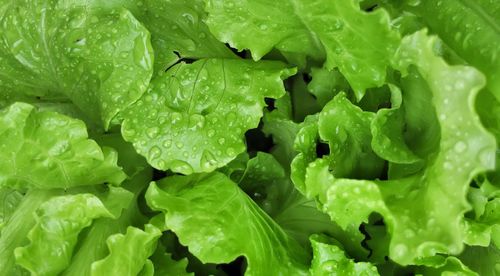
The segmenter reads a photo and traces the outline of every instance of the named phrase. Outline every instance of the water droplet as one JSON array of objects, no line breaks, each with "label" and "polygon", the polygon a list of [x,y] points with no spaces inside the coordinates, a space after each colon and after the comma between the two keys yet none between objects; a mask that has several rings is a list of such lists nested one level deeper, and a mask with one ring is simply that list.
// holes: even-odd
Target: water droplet
[{"label": "water droplet", "polygon": [[153,128],[148,128],[146,131],[147,136],[152,139],[156,138],[157,137],[159,132],[159,128],[157,127],[151,127]]},{"label": "water droplet", "polygon": [[174,160],[173,162],[172,160],[170,167],[172,171],[179,173],[188,174],[192,174],[193,172],[193,168],[187,163],[183,161],[178,160]]},{"label": "water droplet", "polygon": [[210,151],[206,150],[204,150],[201,157],[200,161],[200,165],[203,169],[207,171],[212,169],[216,166],[217,162],[217,161],[215,157]]},{"label": "water droplet", "polygon": [[191,114],[189,118],[189,122],[188,127],[191,129],[197,129],[202,128],[205,124],[205,117],[199,114]]},{"label": "water droplet", "polygon": [[495,160],[495,151],[487,148],[482,150],[481,150],[479,154],[479,159],[482,165],[488,168],[494,168]]},{"label": "water droplet", "polygon": [[342,30],[344,26],[344,22],[342,20],[338,19],[339,20],[335,20],[334,25],[335,29],[338,30]]},{"label": "water droplet", "polygon": [[210,138],[214,137],[215,133],[215,130],[211,129],[209,131],[208,129],[207,136]]},{"label": "water droplet", "polygon": [[175,144],[178,149],[180,149],[184,147],[184,144],[181,142],[176,142],[176,144]]},{"label": "water droplet", "polygon": [[268,26],[264,24],[263,24],[259,26],[260,30],[264,31],[268,29]]},{"label": "water droplet", "polygon": [[336,261],[333,260],[329,260],[322,263],[321,268],[323,271],[332,273],[336,271],[338,265]]},{"label": "water droplet", "polygon": [[460,141],[455,144],[454,149],[457,153],[461,153],[465,151],[467,148],[467,144],[466,144],[462,141]]},{"label": "water droplet", "polygon": [[218,141],[219,144],[222,145],[225,143],[225,138],[219,138]]},{"label": "water droplet", "polygon": [[163,142],[163,146],[166,148],[170,148],[172,144],[172,141],[169,139],[168,139]]},{"label": "water droplet", "polygon": [[406,245],[402,244],[397,244],[399,245],[395,245],[393,249],[394,255],[394,256],[401,257],[405,256],[408,252],[408,249]]},{"label": "water droplet", "polygon": [[234,148],[230,147],[228,149],[227,147],[226,154],[229,156],[233,156],[235,155],[235,151]]},{"label": "water droplet", "polygon": [[150,160],[154,160],[160,157],[161,153],[161,149],[159,147],[155,146],[153,146],[150,150],[148,156]]}]

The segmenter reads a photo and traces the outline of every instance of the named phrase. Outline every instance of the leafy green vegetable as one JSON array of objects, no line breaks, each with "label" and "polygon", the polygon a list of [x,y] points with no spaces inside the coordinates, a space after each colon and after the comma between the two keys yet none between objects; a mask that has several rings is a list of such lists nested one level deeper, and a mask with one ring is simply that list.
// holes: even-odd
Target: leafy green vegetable
[{"label": "leafy green vegetable", "polygon": [[[190,251],[203,262],[225,263],[233,260],[240,256],[246,256],[248,265],[246,275],[260,275],[271,272],[275,274],[299,273],[305,274],[307,256],[299,245],[292,239],[246,195],[240,190],[237,185],[219,172],[206,175],[178,176],[166,178],[158,183],[150,186],[146,194],[146,199],[152,208],[164,212],[167,227],[177,234],[181,243],[188,246]],[[240,238],[240,233],[246,233],[247,239],[253,241],[251,244]],[[236,210],[241,210],[237,215]]]},{"label": "leafy green vegetable", "polygon": [[73,249],[77,242],[78,235],[81,230],[90,225],[94,218],[112,216],[99,199],[93,195],[89,194],[79,194],[57,197],[53,198],[42,204],[36,211],[36,224],[28,234],[30,244],[25,247],[17,248],[14,253],[18,264],[29,270],[31,273],[39,275],[51,275],[59,273],[69,264]]},{"label": "leafy green vegetable", "polygon": [[92,266],[91,275],[108,275],[112,274],[123,275],[137,275],[141,270],[145,264],[147,259],[154,251],[158,237],[161,235],[161,231],[152,225],[147,224],[144,231],[133,227],[129,227],[125,235],[121,234],[112,235],[106,240],[110,251],[110,255],[103,259],[93,263]]},{"label": "leafy green vegetable", "polygon": [[[267,62],[257,63],[250,61],[223,59],[204,59],[191,64],[180,63],[152,82],[148,92],[126,112],[122,132],[125,139],[132,142],[139,153],[147,158],[149,163],[155,168],[163,170],[170,169],[176,172],[187,174],[195,172],[209,172],[226,164],[246,149],[242,139],[245,131],[256,127],[261,116],[265,97],[278,98],[284,94],[282,79],[293,74],[293,70],[285,68],[283,64],[276,62]],[[145,108],[149,112],[142,112]]]},{"label": "leafy green vegetable", "polygon": [[238,1],[232,0],[3,0],[0,5],[0,276],[23,275],[216,275],[500,275],[500,27],[500,1],[490,0],[343,0]]},{"label": "leafy green vegetable", "polygon": [[32,105],[21,103],[16,103],[0,111],[0,138],[2,142],[0,156],[0,186],[4,186],[16,188],[67,188],[75,186],[98,184],[106,182],[120,184],[126,176],[117,165],[117,153],[111,148],[100,148],[96,142],[87,138],[87,132],[83,122],[54,112],[36,111]]},{"label": "leafy green vegetable", "polygon": [[73,4],[67,1],[46,0],[33,2],[24,1],[6,1],[2,4],[5,11],[1,14],[2,30],[2,39],[0,45],[0,72],[2,76],[0,81],[2,105],[19,99],[26,100],[38,96],[50,101],[54,98],[69,99],[95,120],[99,120],[106,129],[109,125],[111,120],[122,110],[135,101],[144,93],[152,73],[152,51],[148,31],[126,10],[117,10],[102,12],[100,8]]}]

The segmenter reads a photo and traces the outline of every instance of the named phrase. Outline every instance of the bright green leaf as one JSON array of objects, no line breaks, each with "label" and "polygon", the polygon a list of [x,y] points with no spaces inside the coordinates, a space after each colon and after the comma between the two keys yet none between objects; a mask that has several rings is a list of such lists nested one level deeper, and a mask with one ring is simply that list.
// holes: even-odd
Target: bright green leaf
[{"label": "bright green leaf", "polygon": [[36,211],[36,224],[28,234],[29,244],[24,247],[16,248],[14,252],[17,263],[37,275],[53,275],[59,273],[69,265],[73,251],[78,239],[78,235],[82,229],[89,226],[95,218],[112,216],[97,197],[91,194],[79,194],[77,195],[68,195],[52,198],[42,204]]},{"label": "bright green leaf", "polygon": [[166,178],[157,184],[152,183],[146,194],[148,205],[154,209],[164,212],[167,226],[179,236],[179,241],[188,247],[190,251],[203,262],[218,263],[228,263],[240,256],[244,256],[247,261],[246,275],[261,275],[266,274],[281,275],[304,275],[306,271],[305,264],[308,258],[304,250],[292,239],[269,217],[233,182],[225,176],[219,173],[214,173],[207,175],[177,176]]},{"label": "bright green leaf", "polygon": [[122,130],[125,140],[132,142],[139,153],[147,158],[148,162],[155,168],[188,174],[195,172],[210,172],[228,163],[246,149],[242,138],[248,129],[256,128],[263,114],[264,97],[279,98],[285,93],[282,80],[294,73],[294,69],[286,69],[281,62],[258,62],[224,59],[204,59],[191,64],[180,63],[152,82],[147,93],[126,112]]},{"label": "bright green leaf", "polygon": [[152,73],[152,51],[148,32],[127,10],[101,11],[100,7],[93,7],[82,5],[75,5],[67,1],[44,0],[35,2],[27,0],[15,1],[4,1],[5,12],[0,17],[2,28],[0,47],[0,107],[18,100],[25,100],[27,95],[51,98],[56,97],[67,97],[90,117],[107,128],[114,117],[123,109],[137,100],[145,91]]},{"label": "bright green leaf", "polygon": [[107,243],[110,253],[107,257],[92,264],[91,273],[92,276],[123,275],[137,275],[142,269],[146,263],[148,257],[152,255],[156,247],[157,240],[161,235],[161,231],[152,225],[147,224],[144,231],[134,227],[128,227],[126,234],[116,234],[111,236],[107,239]]},{"label": "bright green leaf", "polygon": [[116,164],[117,160],[117,153],[110,148],[100,148],[96,142],[87,138],[87,133],[84,123],[57,113],[40,111],[35,110],[33,106],[21,103],[17,103],[0,111],[0,186],[31,188],[68,188],[76,186],[101,184],[107,182],[114,184],[119,184],[127,177]]}]

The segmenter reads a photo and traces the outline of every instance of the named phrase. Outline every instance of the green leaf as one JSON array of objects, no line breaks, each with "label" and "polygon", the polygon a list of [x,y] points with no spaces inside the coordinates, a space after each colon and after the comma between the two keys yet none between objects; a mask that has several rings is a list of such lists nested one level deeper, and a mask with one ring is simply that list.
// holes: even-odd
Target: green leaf
[{"label": "green leaf", "polygon": [[123,189],[110,186],[106,193],[96,193],[100,198],[107,209],[113,214],[114,218],[105,217],[94,220],[91,226],[83,230],[80,234],[78,244],[72,257],[70,265],[64,271],[62,275],[66,276],[91,275],[91,264],[96,261],[105,258],[109,252],[106,243],[107,238],[113,234],[124,233],[129,225],[142,225],[145,221],[145,217],[140,212],[137,201],[143,187],[147,186],[151,178],[151,172],[146,169],[123,183],[123,187],[127,187],[130,191]]},{"label": "green leaf", "polygon": [[32,273],[38,275],[52,275],[60,273],[63,269],[69,265],[74,248],[77,242],[79,232],[84,228],[89,226],[95,218],[112,216],[98,198],[91,194],[80,194],[76,195],[69,195],[52,198],[42,204],[36,211],[36,224],[28,234],[29,244],[24,247],[16,248],[14,252],[17,263],[27,269]]},{"label": "green leaf", "polygon": [[18,100],[24,100],[28,96],[68,98],[90,117],[107,128],[114,117],[123,109],[137,100],[145,91],[152,73],[152,50],[148,31],[126,10],[103,11],[98,7],[73,4],[67,1],[46,0],[33,2],[26,0],[6,2],[5,12],[1,15],[2,29],[0,48],[0,87],[2,91],[0,107]]},{"label": "green leaf", "polygon": [[259,62],[225,59],[205,59],[189,64],[181,63],[171,68],[163,75],[153,81],[147,93],[126,112],[122,130],[124,139],[133,143],[137,151],[146,158],[153,167],[162,170],[170,169],[175,172],[190,174],[194,172],[209,172],[225,165],[246,149],[243,139],[246,130],[257,127],[263,113],[264,97],[279,98],[285,93],[282,80],[294,73],[294,69],[286,69],[281,62]]},{"label": "green leaf", "polygon": [[21,275],[25,270],[20,270],[21,268],[15,264],[14,248],[24,245],[28,242],[27,235],[36,223],[35,218],[33,215],[40,205],[52,197],[63,194],[62,190],[40,190],[32,189],[27,192],[11,216],[7,224],[1,229],[0,242],[0,275]]},{"label": "green leaf", "polygon": [[[23,200],[24,195],[18,191],[10,188],[2,187],[0,190],[0,232],[3,227],[7,224],[14,213],[16,209]],[[1,237],[1,231],[0,234]]]},{"label": "green leaf", "polygon": [[292,120],[292,111],[291,102],[289,94],[285,94],[282,98],[277,99],[275,102],[275,107],[276,109],[270,112],[265,112],[262,120],[263,122],[263,126],[262,130],[267,136],[271,136],[275,145],[271,150],[271,152],[284,168],[287,172],[290,170],[289,165],[297,153],[293,146],[296,135],[300,128],[299,124]]},{"label": "green leaf", "polygon": [[337,67],[350,83],[358,99],[363,97],[365,89],[383,85],[385,81],[386,69],[399,42],[399,34],[390,27],[390,18],[386,11],[382,9],[369,13],[361,11],[357,0],[337,1],[333,3],[325,0],[319,1],[286,1],[261,3],[257,1],[235,1],[207,0],[207,10],[209,14],[207,21],[209,28],[221,41],[226,42],[238,49],[251,49],[253,60],[258,60],[274,47],[284,52],[305,54],[321,60],[326,52],[326,68],[331,69]]},{"label": "green leaf", "polygon": [[0,161],[0,186],[27,188],[67,188],[75,186],[101,184],[107,182],[114,184],[119,184],[127,177],[117,165],[117,154],[112,148],[100,148],[96,142],[87,138],[87,133],[84,123],[57,113],[40,111],[35,110],[33,106],[21,103],[16,103],[0,111]]},{"label": "green leaf", "polygon": [[406,143],[403,131],[405,123],[404,120],[404,114],[400,109],[402,98],[400,89],[396,86],[390,85],[391,91],[391,99],[392,107],[380,109],[371,123],[371,129],[372,137],[371,146],[377,155],[391,162],[401,164],[415,163],[422,160],[413,153]]},{"label": "green leaf", "polygon": [[[259,2],[254,0],[244,2],[233,0],[228,1],[214,0],[205,0],[208,14],[206,22],[212,33],[220,40],[239,50],[249,49],[254,60],[260,60],[263,56],[271,51],[274,47],[285,53],[295,53],[303,55],[312,55],[315,59],[320,59],[324,57],[324,52],[323,47],[315,34],[308,30],[297,11],[301,11],[297,1],[263,2]],[[274,20],[279,18],[282,20]]]},{"label": "green leaf", "polygon": [[155,210],[159,210],[165,213],[166,226],[178,235],[180,243],[187,246],[192,253],[204,263],[228,263],[240,256],[244,256],[247,261],[246,275],[261,275],[266,274],[281,275],[302,275],[306,274],[307,253],[292,239],[270,218],[232,181],[220,173],[215,172],[210,174],[168,177],[156,184],[152,182],[146,194],[148,205]]},{"label": "green leaf", "polygon": [[159,244],[156,251],[150,259],[153,261],[154,267],[154,275],[169,276],[194,276],[194,273],[189,273],[186,271],[188,264],[187,257],[177,261],[173,259],[170,253],[165,252],[164,248]]},{"label": "green leaf", "polygon": [[343,250],[339,245],[331,244],[325,236],[314,235],[310,238],[314,256],[310,269],[311,275],[325,276],[329,275],[350,276],[364,275],[368,276],[373,275],[379,275],[376,267],[370,263],[362,262],[355,262],[346,256]]},{"label": "green leaf", "polygon": [[416,273],[420,275],[438,276],[445,275],[470,276],[478,276],[478,274],[471,270],[458,259],[455,257],[452,256],[448,257],[440,257],[436,263],[430,262],[423,265],[415,269]]},{"label": "green leaf", "polygon": [[500,21],[498,18],[498,12],[500,8],[498,1],[490,1],[486,0],[476,1],[472,0],[456,1],[452,0],[434,1],[425,0],[420,3],[411,9],[417,13],[429,27],[434,32],[461,57],[484,73],[487,78],[486,86],[491,91],[498,101],[500,101],[500,67],[500,45],[496,42],[500,40]]},{"label": "green leaf", "polygon": [[[217,40],[210,32],[204,21],[206,14],[204,11],[204,4],[202,0],[183,0],[179,1],[157,0],[144,0],[140,7],[140,11],[137,16],[151,33],[151,41],[155,55],[155,72],[159,74],[163,73],[167,68],[175,63],[179,58],[190,58],[194,59],[207,58],[235,58],[236,56],[222,43]],[[177,52],[179,56],[174,53]]]},{"label": "green leaf", "polygon": [[382,160],[374,153],[369,142],[371,139],[370,124],[375,116],[372,112],[364,112],[358,107],[354,105],[346,98],[344,93],[340,93],[331,101],[325,106],[319,115],[318,130],[321,140],[328,142],[330,150],[330,154],[328,157],[333,174],[337,177],[373,178],[378,176],[382,170],[383,164]]},{"label": "green leaf", "polygon": [[[473,177],[480,172],[494,168],[496,145],[496,141],[481,125],[478,117],[474,110],[474,99],[480,88],[484,86],[484,79],[478,71],[470,67],[462,66],[450,66],[432,52],[435,39],[427,36],[425,30],[404,38],[395,60],[397,67],[404,71],[410,64],[414,64],[428,85],[432,95],[432,103],[438,116],[441,137],[437,151],[431,154],[425,168],[407,177],[386,181],[374,181],[347,179],[335,179],[329,174],[326,161],[322,160],[310,164],[308,170],[319,170],[306,175],[305,190],[311,195],[317,195],[326,212],[337,222],[346,228],[350,224],[357,225],[367,220],[371,212],[377,212],[382,215],[391,235],[389,254],[392,259],[401,265],[414,264],[427,257],[433,256],[437,253],[458,254],[463,249],[463,239],[462,218],[467,209],[466,192]],[[320,169],[313,167],[321,165]]]},{"label": "green leaf", "polygon": [[312,68],[310,74],[312,79],[308,86],[308,90],[316,97],[319,104],[323,107],[331,100],[341,91],[348,91],[349,87],[348,83],[338,70],[329,70],[325,68]]},{"label": "green leaf", "polygon": [[458,258],[466,265],[474,271],[478,273],[478,275],[500,275],[500,249],[492,245],[488,247],[468,247],[460,254]]},{"label": "green leaf", "polygon": [[107,257],[92,264],[91,273],[92,276],[107,275],[137,275],[142,269],[146,263],[148,257],[152,255],[156,247],[157,240],[161,235],[161,231],[152,225],[146,223],[144,231],[134,227],[128,227],[126,234],[116,234],[111,236],[107,239],[107,243],[110,253]]}]

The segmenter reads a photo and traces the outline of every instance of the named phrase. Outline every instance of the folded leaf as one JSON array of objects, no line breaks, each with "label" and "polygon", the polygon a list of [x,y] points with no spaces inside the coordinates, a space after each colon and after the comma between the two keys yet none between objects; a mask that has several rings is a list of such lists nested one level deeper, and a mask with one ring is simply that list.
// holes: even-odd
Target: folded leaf
[{"label": "folded leaf", "polygon": [[[7,224],[11,217],[14,213],[19,204],[22,202],[24,195],[18,191],[10,188],[2,187],[4,188],[0,188],[0,231]],[[0,234],[1,237],[1,231]]]},{"label": "folded leaf", "polygon": [[122,132],[124,139],[133,143],[137,151],[146,158],[153,167],[162,170],[170,169],[175,172],[190,174],[194,172],[209,172],[225,165],[246,149],[243,138],[246,131],[257,126],[263,114],[264,97],[279,98],[285,93],[282,80],[294,73],[294,69],[286,69],[281,62],[259,62],[225,59],[205,59],[189,64],[181,63],[171,68],[163,75],[153,81],[147,93],[124,114],[125,120],[122,127]]},{"label": "folded leaf", "polygon": [[73,254],[70,265],[60,275],[67,276],[91,275],[91,264],[106,257],[109,252],[105,242],[111,235],[119,233],[124,233],[129,225],[140,225],[144,223],[145,217],[140,212],[137,202],[138,197],[142,191],[141,187],[145,187],[149,182],[151,178],[151,174],[149,170],[144,170],[122,184],[130,190],[110,186],[106,193],[95,193],[100,199],[113,216],[115,218],[104,217],[95,219],[91,226],[85,229],[80,233],[78,245]]},{"label": "folded leaf", "polygon": [[337,245],[331,244],[329,243],[327,238],[323,236],[314,235],[310,237],[314,255],[310,271],[312,275],[325,276],[329,275],[350,276],[364,275],[368,276],[373,275],[379,275],[376,267],[370,263],[360,262],[357,263],[347,257],[346,256],[342,248]]},{"label": "folded leaf", "polygon": [[376,154],[382,158],[394,163],[411,164],[420,161],[420,158],[413,153],[406,143],[404,136],[403,130],[405,126],[404,117],[404,112],[400,109],[402,98],[401,91],[397,86],[390,85],[391,91],[391,108],[385,108],[378,110],[376,115],[370,125],[372,137],[371,146]]},{"label": "folded leaf", "polygon": [[48,190],[40,190],[32,189],[26,193],[26,194],[15,210],[7,224],[1,229],[0,242],[0,275],[16,275],[28,272],[15,264],[14,250],[18,247],[24,245],[28,242],[27,235],[36,223],[34,213],[45,201],[55,196],[61,195],[63,191],[58,189]]},{"label": "folded leaf", "polygon": [[50,199],[42,204],[36,211],[36,224],[28,234],[30,244],[24,247],[16,248],[14,252],[17,263],[27,269],[32,273],[38,275],[51,275],[58,274],[69,265],[73,251],[78,239],[78,235],[82,229],[90,225],[93,219],[112,216],[97,197],[91,194],[78,194],[61,196]]},{"label": "folded leaf", "polygon": [[387,66],[399,42],[399,34],[391,28],[389,16],[385,10],[379,9],[371,13],[367,13],[360,10],[358,0],[334,1],[323,0],[305,1],[282,1],[276,2],[207,0],[207,8],[208,14],[207,23],[211,31],[221,40],[240,50],[249,48],[255,61],[259,60],[274,47],[283,52],[301,53],[321,60],[326,51],[326,68],[331,69],[337,67],[350,83],[358,99],[362,98],[367,88],[380,86],[384,84]]},{"label": "folded leaf", "polygon": [[126,234],[116,234],[111,236],[107,239],[107,243],[110,253],[107,257],[92,264],[91,273],[92,276],[119,275],[137,275],[143,268],[147,261],[147,258],[152,255],[156,247],[156,242],[161,235],[161,231],[152,225],[147,224],[144,231],[134,227],[128,227]]},{"label": "folded leaf", "polygon": [[83,122],[57,113],[40,111],[35,110],[33,106],[21,103],[16,103],[0,111],[0,186],[20,188],[38,188],[42,189],[55,188],[68,188],[76,186],[101,184],[107,182],[114,184],[120,184],[126,177],[121,168],[116,165],[117,155],[115,151],[110,148],[100,148],[96,142],[87,138],[87,132]]},{"label": "folded leaf", "polygon": [[103,11],[98,7],[71,4],[71,1],[40,0],[35,2],[27,0],[15,1],[5,1],[5,13],[1,14],[2,32],[0,46],[0,87],[2,91],[0,95],[0,107],[23,98],[27,95],[43,97],[67,97],[89,116],[107,128],[117,113],[135,101],[144,93],[152,73],[152,52],[148,31],[126,10]]},{"label": "folded leaf", "polygon": [[232,181],[220,173],[215,172],[208,175],[177,176],[165,178],[157,184],[152,183],[146,194],[148,205],[155,210],[164,212],[167,227],[177,234],[181,243],[187,246],[192,253],[203,262],[218,263],[228,263],[240,256],[245,256],[248,265],[245,275],[262,275],[266,274],[281,275],[306,275],[307,253],[292,239],[270,218]]},{"label": "folded leaf", "polygon": [[[496,145],[496,141],[482,126],[474,109],[474,97],[484,84],[484,79],[480,73],[471,67],[461,66],[450,66],[432,52],[435,39],[427,36],[425,30],[404,38],[395,60],[397,67],[404,71],[410,64],[414,64],[428,85],[433,96],[432,103],[438,116],[441,137],[437,151],[431,155],[425,168],[405,178],[383,181],[368,181],[349,179],[334,179],[329,173],[323,160],[321,173],[311,173],[311,178],[306,177],[306,191],[313,195],[318,194],[318,198],[327,213],[342,226],[357,225],[368,220],[370,213],[377,212],[382,215],[391,235],[389,254],[392,259],[402,265],[418,263],[426,257],[431,257],[438,253],[457,254],[463,249],[462,218],[467,209],[466,192],[473,177],[480,172],[494,168]],[[310,163],[308,170],[313,168],[318,163]]]},{"label": "folded leaf", "polygon": [[500,5],[498,1],[478,0],[465,0],[461,1],[447,0],[440,1],[424,0],[409,9],[418,14],[432,31],[438,34],[441,39],[466,61],[480,70],[486,75],[487,79],[486,86],[500,102],[500,45],[496,42],[500,40],[500,21],[497,14],[500,10]]}]

